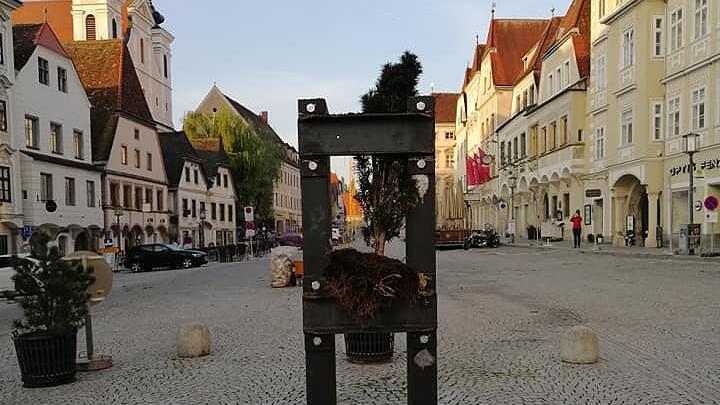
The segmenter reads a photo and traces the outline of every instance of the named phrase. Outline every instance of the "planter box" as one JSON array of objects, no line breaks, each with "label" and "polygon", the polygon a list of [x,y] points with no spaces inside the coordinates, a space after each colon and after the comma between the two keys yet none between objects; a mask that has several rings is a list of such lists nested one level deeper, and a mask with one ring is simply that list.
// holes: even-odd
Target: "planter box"
[{"label": "planter box", "polygon": [[55,386],[75,382],[77,345],[76,331],[63,336],[56,336],[33,333],[18,335],[13,338],[20,368],[24,387],[29,388]]}]

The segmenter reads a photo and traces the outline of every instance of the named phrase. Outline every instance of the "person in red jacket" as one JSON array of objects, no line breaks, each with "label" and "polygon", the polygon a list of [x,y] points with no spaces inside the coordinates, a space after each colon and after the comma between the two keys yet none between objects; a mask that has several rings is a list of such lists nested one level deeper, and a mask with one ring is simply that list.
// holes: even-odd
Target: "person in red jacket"
[{"label": "person in red jacket", "polygon": [[574,248],[580,248],[581,235],[582,231],[582,218],[578,209],[575,214],[571,219],[573,231]]}]

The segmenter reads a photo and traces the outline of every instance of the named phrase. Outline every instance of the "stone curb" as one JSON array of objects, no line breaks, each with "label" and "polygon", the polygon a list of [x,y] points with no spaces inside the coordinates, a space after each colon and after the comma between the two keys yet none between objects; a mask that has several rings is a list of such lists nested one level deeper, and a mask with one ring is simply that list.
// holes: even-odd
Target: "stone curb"
[{"label": "stone curb", "polygon": [[623,252],[602,250],[594,251],[596,250],[581,249],[577,250],[569,248],[554,246],[514,244],[504,244],[503,246],[514,248],[521,248],[539,250],[573,251],[577,251],[582,254],[588,254],[603,255],[617,257],[622,257],[648,259],[656,259],[661,260],[705,262],[720,262],[720,257],[681,256],[672,254],[657,254],[637,252]]}]

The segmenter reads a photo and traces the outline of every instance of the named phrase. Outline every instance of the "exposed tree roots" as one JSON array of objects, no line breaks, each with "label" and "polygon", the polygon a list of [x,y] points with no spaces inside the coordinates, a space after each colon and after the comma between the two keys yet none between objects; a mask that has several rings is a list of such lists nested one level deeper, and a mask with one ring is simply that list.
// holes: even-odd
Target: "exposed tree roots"
[{"label": "exposed tree roots", "polygon": [[326,289],[331,297],[335,298],[353,319],[364,323],[369,322],[384,306],[388,306],[396,301],[408,303],[414,303],[418,296],[419,288],[419,279],[417,273],[400,261],[370,253],[362,253],[352,249],[334,250],[330,255],[330,264],[325,272],[326,282]]}]

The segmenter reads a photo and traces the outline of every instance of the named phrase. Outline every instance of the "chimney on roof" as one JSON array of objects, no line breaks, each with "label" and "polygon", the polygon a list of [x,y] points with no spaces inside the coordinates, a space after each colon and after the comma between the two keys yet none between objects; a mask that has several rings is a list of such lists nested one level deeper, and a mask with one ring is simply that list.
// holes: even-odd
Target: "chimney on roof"
[{"label": "chimney on roof", "polygon": [[260,115],[260,117],[264,123],[268,124],[269,120],[269,112],[267,111],[262,111]]}]

